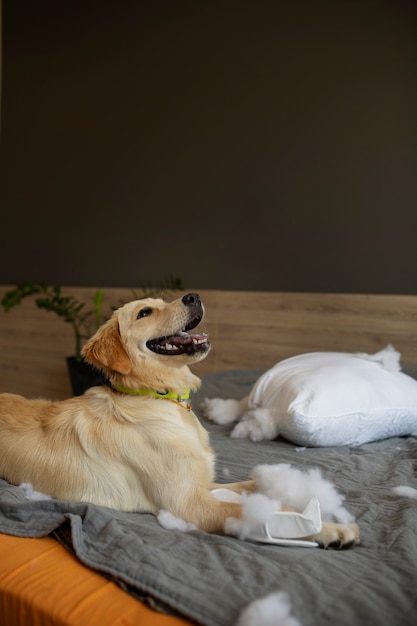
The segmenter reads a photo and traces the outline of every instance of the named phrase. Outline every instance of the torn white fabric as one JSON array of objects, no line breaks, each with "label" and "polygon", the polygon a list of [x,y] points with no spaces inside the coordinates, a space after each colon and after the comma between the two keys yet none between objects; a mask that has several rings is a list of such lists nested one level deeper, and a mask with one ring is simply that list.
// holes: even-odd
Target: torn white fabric
[{"label": "torn white fabric", "polygon": [[[322,524],[319,504],[317,498],[312,498],[305,510],[301,513],[294,511],[281,510],[280,503],[272,500],[262,494],[245,494],[241,495],[228,491],[231,495],[230,501],[237,502],[239,497],[242,507],[242,519],[228,518],[225,523],[224,532],[237,537],[242,540],[248,540],[267,544],[312,547],[317,547],[317,543],[307,538],[321,531]],[[213,495],[217,496],[216,491],[225,492],[229,490],[212,490]],[[221,492],[221,499],[227,500],[227,495]]]},{"label": "torn white fabric", "polygon": [[257,493],[253,494],[242,494],[240,497],[242,505],[242,519],[232,518],[228,518],[225,523],[224,532],[231,535],[236,536],[243,540],[249,537],[253,531],[257,531],[261,527],[265,526],[266,521],[272,513],[281,510],[281,505],[279,501],[272,500],[262,493]]}]

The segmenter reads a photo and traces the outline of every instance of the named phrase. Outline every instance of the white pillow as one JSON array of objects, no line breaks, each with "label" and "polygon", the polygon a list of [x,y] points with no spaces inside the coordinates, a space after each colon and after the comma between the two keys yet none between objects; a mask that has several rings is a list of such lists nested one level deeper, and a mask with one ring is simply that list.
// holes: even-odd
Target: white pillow
[{"label": "white pillow", "polygon": [[249,397],[249,409],[232,433],[233,437],[249,437],[254,440],[264,438],[274,438],[279,435],[297,444],[305,446],[325,446],[358,445],[372,441],[396,436],[417,435],[417,381],[400,371],[400,355],[391,345],[374,355],[330,352],[321,352],[298,355],[280,362],[258,379]]}]

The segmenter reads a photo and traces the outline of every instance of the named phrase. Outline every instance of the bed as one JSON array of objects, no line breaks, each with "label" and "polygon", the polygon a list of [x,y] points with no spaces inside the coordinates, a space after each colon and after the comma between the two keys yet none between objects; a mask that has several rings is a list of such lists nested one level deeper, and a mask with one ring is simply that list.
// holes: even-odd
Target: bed
[{"label": "bed", "polygon": [[[261,375],[277,362],[296,355],[318,351],[375,353],[391,343],[400,353],[403,372],[413,379],[417,378],[417,296],[388,295],[260,293],[199,290],[206,309],[205,327],[214,346],[208,358],[193,369],[203,378],[202,388],[191,397],[194,410],[210,433],[217,456],[218,482],[246,479],[256,465],[286,463],[303,470],[318,468],[337,488],[361,528],[361,544],[352,550],[340,551],[262,544],[221,534],[209,535],[196,530],[189,532],[164,528],[154,516],[122,513],[84,503],[66,503],[50,500],[28,501],[23,489],[0,481],[0,624],[15,625],[141,624],[163,626],[195,623],[204,626],[235,625],[253,603],[278,591],[287,594],[291,615],[301,626],[335,624],[350,626],[370,623],[414,625],[417,602],[417,499],[417,439],[411,435],[389,437],[360,445],[304,447],[282,438],[257,442],[229,437],[233,426],[213,423],[204,416],[200,408],[204,398],[243,398]],[[60,398],[70,394],[64,360],[72,340],[63,331],[61,322],[27,304],[9,316],[2,315],[0,330],[2,391]],[[261,612],[241,624],[262,626]],[[112,301],[127,293],[113,288],[106,296]],[[71,288],[74,294],[89,293],[88,288]]]}]

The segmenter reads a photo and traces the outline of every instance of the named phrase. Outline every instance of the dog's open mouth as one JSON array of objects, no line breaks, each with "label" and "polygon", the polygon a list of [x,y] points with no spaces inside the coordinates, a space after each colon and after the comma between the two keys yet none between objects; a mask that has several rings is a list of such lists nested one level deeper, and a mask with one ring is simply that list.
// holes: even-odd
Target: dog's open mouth
[{"label": "dog's open mouth", "polygon": [[153,339],[148,341],[146,345],[152,351],[158,354],[165,355],[169,355],[194,354],[208,351],[210,347],[208,336],[206,333],[196,334],[189,334],[188,331],[196,327],[202,319],[202,315],[196,315],[185,327],[174,334]]}]

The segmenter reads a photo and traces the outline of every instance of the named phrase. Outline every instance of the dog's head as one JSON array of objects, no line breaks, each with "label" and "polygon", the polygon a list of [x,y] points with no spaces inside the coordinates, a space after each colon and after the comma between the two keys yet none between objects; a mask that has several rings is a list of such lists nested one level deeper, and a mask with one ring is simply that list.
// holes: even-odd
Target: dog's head
[{"label": "dog's head", "polygon": [[82,353],[85,360],[101,370],[113,384],[128,386],[142,386],[175,391],[186,388],[197,388],[200,381],[189,370],[187,366],[204,358],[210,349],[208,337],[205,333],[189,334],[204,318],[204,308],[197,293],[190,293],[170,303],[157,299],[148,298],[127,303],[115,311],[113,315],[90,339],[84,347]]}]

